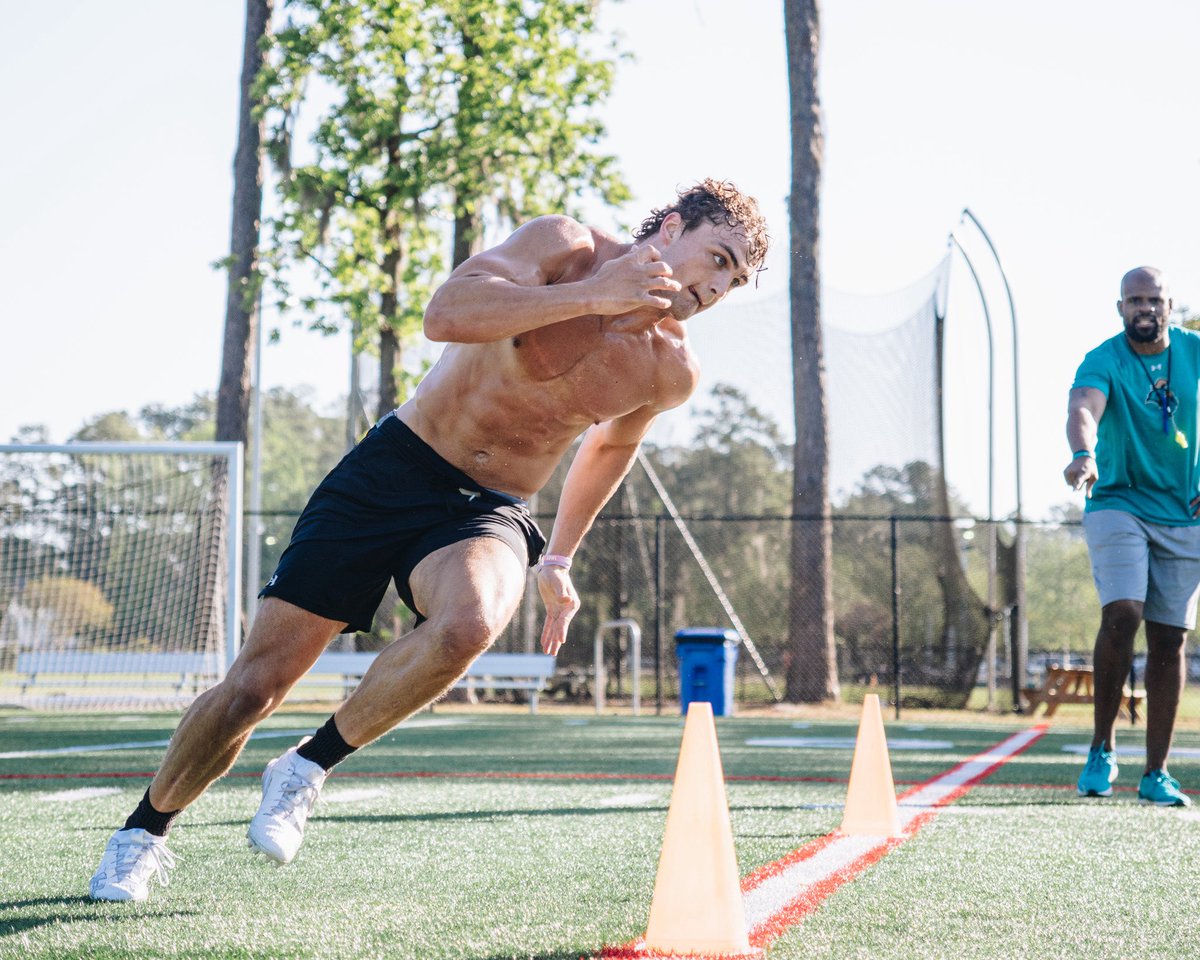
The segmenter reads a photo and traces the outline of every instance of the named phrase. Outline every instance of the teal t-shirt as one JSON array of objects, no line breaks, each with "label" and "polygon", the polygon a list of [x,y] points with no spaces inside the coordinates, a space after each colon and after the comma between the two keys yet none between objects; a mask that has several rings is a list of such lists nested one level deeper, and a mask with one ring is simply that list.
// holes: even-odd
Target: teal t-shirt
[{"label": "teal t-shirt", "polygon": [[[1172,325],[1168,350],[1152,356],[1134,354],[1123,332],[1101,344],[1086,355],[1075,376],[1073,388],[1091,387],[1104,392],[1108,401],[1099,423],[1096,456],[1099,476],[1085,510],[1120,509],[1151,523],[1176,526],[1200,524],[1200,519],[1192,519],[1188,503],[1198,492],[1197,398],[1200,379],[1200,335]],[[1180,431],[1189,446],[1180,447],[1175,432]],[[1162,400],[1165,396],[1168,414],[1165,427]]]}]

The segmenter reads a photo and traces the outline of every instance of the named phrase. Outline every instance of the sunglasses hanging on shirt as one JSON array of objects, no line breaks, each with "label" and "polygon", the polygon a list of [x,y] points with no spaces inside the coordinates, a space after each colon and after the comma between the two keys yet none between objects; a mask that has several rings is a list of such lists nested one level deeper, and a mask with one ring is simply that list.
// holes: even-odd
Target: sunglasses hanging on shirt
[{"label": "sunglasses hanging on shirt", "polygon": [[1169,406],[1171,369],[1171,351],[1169,345],[1167,349],[1167,376],[1161,389],[1157,384],[1150,371],[1146,366],[1144,358],[1129,345],[1130,352],[1137,358],[1150,383],[1161,410],[1164,435],[1174,433],[1174,441],[1180,448],[1188,449],[1188,440],[1182,431],[1178,429],[1174,419],[1174,413]]}]

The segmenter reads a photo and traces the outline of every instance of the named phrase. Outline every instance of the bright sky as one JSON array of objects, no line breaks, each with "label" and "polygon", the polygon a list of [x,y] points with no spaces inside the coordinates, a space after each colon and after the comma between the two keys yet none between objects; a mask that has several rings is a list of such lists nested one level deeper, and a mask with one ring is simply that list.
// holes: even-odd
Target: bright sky
[{"label": "bright sky", "polygon": [[[979,215],[1000,251],[1014,291],[1019,319],[1025,513],[1036,518],[1072,496],[1059,476],[1068,454],[1063,435],[1066,390],[1083,352],[1120,329],[1114,305],[1122,272],[1141,262],[1161,266],[1173,280],[1176,302],[1200,306],[1200,132],[1194,99],[1200,38],[1200,6],[1186,0],[1144,0],[1136,8],[1117,0],[1017,0],[995,5],[939,0],[843,0],[824,3],[821,81],[826,136],[822,252],[825,283],[830,289],[874,293],[906,286],[936,265],[964,205]],[[235,0],[186,5],[128,0],[114,6],[67,0],[50,17],[36,5],[9,5],[1,58],[0,176],[7,189],[0,243],[0,439],[24,423],[42,423],[61,441],[99,412],[178,403],[217,385],[225,290],[223,278],[208,266],[227,252],[243,5]],[[623,31],[638,62],[624,65],[607,114],[610,141],[636,194],[627,221],[706,174],[728,177],[761,199],[778,242],[760,288],[737,296],[778,296],[787,286],[785,198],[789,187],[788,107],[781,0],[606,0],[605,19]],[[346,342],[286,328],[263,358],[264,385],[312,385],[325,403],[345,391]],[[987,363],[966,329],[983,321],[967,308],[954,312],[967,278],[960,266],[952,285],[951,323],[961,325],[954,358],[977,386]],[[1011,393],[997,394],[999,474],[1011,462]],[[996,292],[997,380],[1011,378],[1007,315]],[[980,464],[970,463],[963,481],[977,505]],[[1010,507],[1011,481],[998,476],[998,514]],[[960,402],[985,430],[978,397]]]}]

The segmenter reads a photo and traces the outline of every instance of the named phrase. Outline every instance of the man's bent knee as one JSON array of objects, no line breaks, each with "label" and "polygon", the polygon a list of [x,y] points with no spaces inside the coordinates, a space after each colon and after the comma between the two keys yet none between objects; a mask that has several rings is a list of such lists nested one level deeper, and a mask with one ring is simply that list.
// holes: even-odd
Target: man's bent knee
[{"label": "man's bent knee", "polygon": [[225,709],[229,718],[236,722],[257,722],[269,715],[280,706],[292,683],[265,670],[250,665],[239,668],[236,663],[227,676],[215,690],[220,690],[225,702]]},{"label": "man's bent knee", "polygon": [[476,615],[461,615],[431,625],[436,633],[438,649],[444,661],[464,669],[481,654],[487,651],[503,628],[490,623],[487,618]]},{"label": "man's bent knee", "polygon": [[1131,639],[1141,623],[1143,606],[1141,602],[1133,600],[1118,600],[1105,605],[1102,610],[1101,626],[1104,631],[1122,636],[1127,636]]},{"label": "man's bent knee", "polygon": [[1156,652],[1167,654],[1177,653],[1182,650],[1185,643],[1188,631],[1184,628],[1147,621],[1146,628],[1146,635],[1148,646]]}]

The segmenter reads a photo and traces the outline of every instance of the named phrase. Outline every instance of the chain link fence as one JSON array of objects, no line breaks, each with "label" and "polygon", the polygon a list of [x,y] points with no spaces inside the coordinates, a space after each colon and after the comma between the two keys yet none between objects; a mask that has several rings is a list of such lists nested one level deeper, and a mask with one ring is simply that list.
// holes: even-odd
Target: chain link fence
[{"label": "chain link fence", "polygon": [[[867,692],[877,692],[886,703],[903,708],[1013,709],[1013,689],[1039,686],[1048,665],[1089,666],[1099,611],[1081,528],[1077,522],[1023,523],[1026,570],[1025,649],[1021,651],[1020,610],[1015,606],[1016,528],[1013,523],[959,517],[834,515],[832,522],[832,587],[836,672],[843,700],[856,703]],[[731,628],[731,608],[765,664],[768,680],[742,644],[737,661],[734,699],[741,705],[769,703],[787,693],[786,679],[793,654],[790,545],[794,530],[817,521],[776,516],[682,517],[682,522],[716,582],[711,582],[695,552],[671,516],[605,513],[598,519],[575,560],[572,575],[582,601],[545,702],[594,703],[596,637],[600,638],[609,705],[629,702],[634,672],[639,673],[642,710],[678,710],[679,673],[674,640],[677,630],[692,627]],[[345,649],[379,649],[411,628],[413,618],[390,590],[370,634],[338,640]],[[537,648],[543,609],[531,579],[525,600],[494,649],[519,653]],[[263,569],[269,572],[285,544],[295,513],[264,514]],[[640,633],[640,663],[632,662],[630,620]],[[1024,652],[1025,672],[1013,683],[1014,652]],[[1189,678],[1200,681],[1200,655],[1189,656]],[[1134,686],[1140,677],[1145,642],[1139,637]],[[1185,696],[1181,715],[1200,715],[1200,710]],[[539,523],[548,531],[554,517],[539,515]],[[798,610],[797,617],[816,617],[819,611]]]}]

